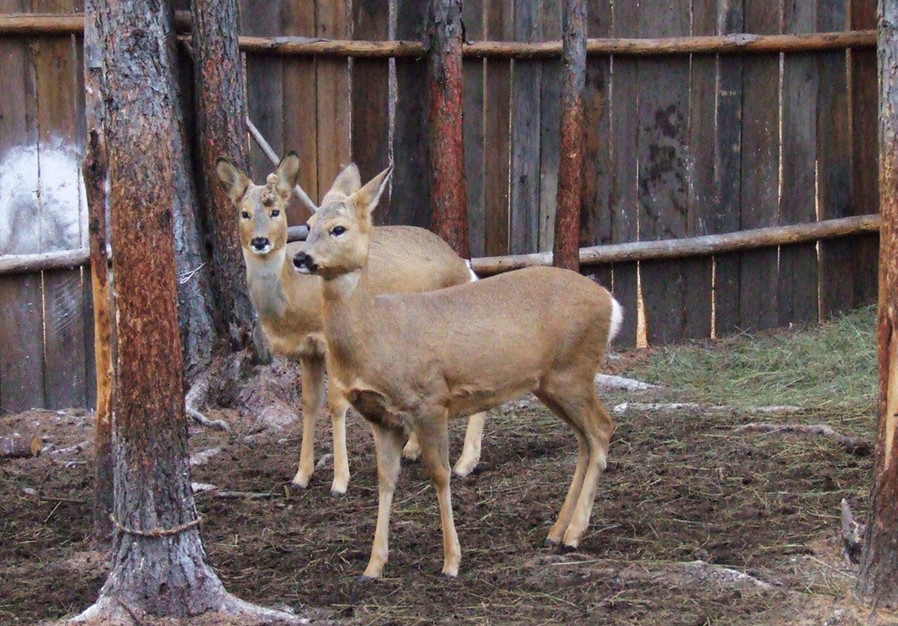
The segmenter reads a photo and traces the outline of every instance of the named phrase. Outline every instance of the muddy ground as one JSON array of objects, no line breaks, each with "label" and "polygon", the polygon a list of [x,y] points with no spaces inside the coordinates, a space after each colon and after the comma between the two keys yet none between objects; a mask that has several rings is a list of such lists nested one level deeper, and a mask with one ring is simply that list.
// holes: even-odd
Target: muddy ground
[{"label": "muddy ground", "polygon": [[[521,401],[492,412],[486,425],[481,464],[471,477],[452,481],[455,519],[464,556],[457,580],[441,579],[441,540],[435,495],[419,463],[404,463],[393,508],[390,559],[384,579],[368,585],[356,582],[367,562],[376,516],[376,475],[371,435],[358,415],[349,416],[348,441],[353,475],[346,497],[329,495],[332,467],[327,456],[305,492],[286,489],[297,462],[302,423],[289,419],[296,389],[288,389],[285,401],[262,418],[234,409],[208,410],[208,416],[230,422],[231,433],[191,425],[191,454],[205,452],[206,461],[193,467],[192,480],[221,488],[196,494],[208,559],[229,589],[241,598],[272,607],[286,607],[313,620],[360,624],[471,623],[744,624],[861,624],[870,617],[853,606],[849,598],[857,568],[843,555],[838,508],[844,497],[861,516],[866,508],[873,464],[869,447],[817,435],[739,431],[740,426],[756,421],[828,424],[855,442],[872,443],[875,418],[846,422],[839,414],[806,412],[786,415],[756,415],[691,406],[665,412],[631,403],[672,400],[671,392],[601,392],[608,410],[627,401],[632,408],[615,413],[617,428],[588,531],[578,551],[561,555],[542,545],[563,499],[576,462],[574,435],[536,402]],[[91,550],[91,415],[80,410],[29,412],[0,418],[0,437],[16,432],[43,437],[44,451],[38,458],[0,459],[0,623],[33,623],[73,614],[93,603],[106,574],[108,555]],[[319,457],[330,453],[330,424],[324,424],[318,437]],[[460,452],[464,423],[452,425],[452,458]],[[610,368],[625,374],[629,355],[623,354]],[[892,623],[881,614],[875,623]]]}]

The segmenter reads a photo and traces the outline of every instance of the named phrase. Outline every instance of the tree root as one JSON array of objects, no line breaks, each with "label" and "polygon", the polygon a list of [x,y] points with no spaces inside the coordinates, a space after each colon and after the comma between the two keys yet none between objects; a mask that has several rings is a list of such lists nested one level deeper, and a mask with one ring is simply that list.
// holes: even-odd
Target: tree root
[{"label": "tree root", "polygon": [[832,438],[850,454],[857,456],[867,456],[873,451],[870,442],[846,436],[836,431],[828,425],[820,424],[750,423],[737,428],[735,432],[784,433],[794,433],[821,436]]},{"label": "tree root", "polygon": [[[183,617],[183,624],[200,625],[227,625],[231,626],[244,625],[248,626],[309,624],[310,620],[284,610],[269,609],[246,602],[224,591],[213,604],[214,608],[202,614]],[[62,622],[68,624],[83,624],[89,626],[125,626],[151,624],[155,623],[150,615],[113,597],[103,596],[93,605],[78,615]],[[166,616],[164,623],[171,625],[181,622]]]}]

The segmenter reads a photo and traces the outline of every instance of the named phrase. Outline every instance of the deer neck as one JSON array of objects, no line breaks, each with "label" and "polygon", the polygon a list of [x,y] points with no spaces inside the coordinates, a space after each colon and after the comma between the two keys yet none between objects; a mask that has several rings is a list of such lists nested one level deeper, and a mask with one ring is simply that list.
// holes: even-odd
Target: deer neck
[{"label": "deer neck", "polygon": [[366,339],[371,337],[373,329],[375,300],[370,284],[368,266],[324,281],[323,294],[323,317],[325,332],[328,338],[328,345],[335,359],[345,365],[350,365],[354,360],[354,346],[363,345]]},{"label": "deer neck", "polygon": [[283,283],[286,274],[289,269],[286,265],[286,248],[281,248],[263,257],[244,251],[244,255],[247,271],[247,284],[251,300],[261,318],[283,316],[287,303]]}]

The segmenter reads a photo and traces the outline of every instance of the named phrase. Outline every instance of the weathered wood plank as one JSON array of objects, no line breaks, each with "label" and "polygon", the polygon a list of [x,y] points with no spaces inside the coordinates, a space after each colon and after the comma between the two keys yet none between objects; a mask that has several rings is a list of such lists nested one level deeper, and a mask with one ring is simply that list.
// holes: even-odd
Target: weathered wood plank
[{"label": "weathered wood plank", "polygon": [[[774,225],[778,222],[780,90],[779,54],[747,58],[743,60],[743,90],[742,181],[742,201],[741,228],[755,228]],[[757,330],[774,327],[778,321],[776,298],[771,295],[777,293],[777,251],[761,251],[743,254],[740,260],[740,328]],[[780,33],[782,28],[782,8],[779,0],[756,0],[745,3],[745,29],[749,32],[763,34]]]},{"label": "weathered wood plank", "polygon": [[[79,94],[83,93],[83,63],[71,37],[41,40],[34,46],[38,123],[39,211],[41,252],[62,251],[87,247],[87,225],[86,204],[82,200],[83,187],[80,182],[80,155],[83,150],[83,136],[77,136],[83,129],[83,106],[79,111]],[[45,407],[53,409],[85,406],[87,401],[85,338],[85,312],[82,308],[82,271],[78,269],[43,272]],[[32,10],[45,13],[66,13],[75,11],[79,3],[74,0],[32,0]]]},{"label": "weathered wood plank", "polygon": [[[495,255],[507,254],[510,248],[509,235],[509,165],[510,153],[509,119],[511,92],[511,73],[510,60],[487,60],[485,65],[484,126],[484,191],[485,225],[484,246],[486,254]],[[514,22],[510,4],[505,0],[484,0],[485,22],[485,38],[496,41],[512,39]]]},{"label": "weathered wood plank", "polygon": [[[848,97],[848,78],[846,52],[839,51],[816,54],[819,76],[826,78],[818,81],[818,104],[816,145],[818,158],[818,195],[821,220],[851,215],[851,143]],[[822,242],[819,247],[820,279],[820,317],[825,320],[853,305],[853,268],[852,257],[853,241]],[[847,27],[847,0],[818,0],[817,25],[819,30],[839,30]]]},{"label": "weathered wood plank", "polygon": [[[428,129],[426,93],[425,89],[427,64],[424,58],[414,59],[399,59],[395,60],[397,91],[392,149],[394,162],[394,171],[392,177],[392,202],[388,220],[392,224],[406,224],[429,228],[431,224],[430,203],[430,181],[427,168],[428,156]],[[427,2],[396,2],[396,38],[422,41]]]},{"label": "weathered wood plank", "polygon": [[[742,161],[743,57],[720,55],[717,62],[718,74],[718,84],[715,96],[717,134],[715,148],[715,176],[716,198],[715,209],[709,219],[709,230],[714,233],[731,232],[739,230],[742,195],[741,165]],[[714,287],[715,307],[714,330],[715,336],[722,336],[736,332],[740,326],[739,307],[740,298],[739,279],[741,261],[738,255],[721,255],[714,258]],[[744,28],[743,0],[735,0],[718,8],[717,21],[717,32],[723,35],[742,32]]]},{"label": "weathered wood plank", "polygon": [[[0,255],[35,253],[40,251],[40,235],[37,205],[33,193],[38,172],[37,131],[37,107],[33,60],[28,41],[17,39],[0,40],[0,61],[4,70],[0,73],[0,91],[17,96],[0,98],[0,175],[5,179],[1,190],[7,198],[0,235]],[[0,276],[0,344],[3,348],[0,352],[0,414],[44,406],[43,319],[41,301],[41,276]],[[19,13],[30,9],[30,3],[18,0],[0,0],[0,12]]]},{"label": "weathered wood plank", "polygon": [[[319,199],[318,160],[318,111],[319,103],[316,91],[316,58],[290,57],[282,60],[282,151],[280,157],[293,149],[300,157],[300,170],[298,184],[312,198]],[[277,30],[270,34],[316,37],[316,3],[303,0],[281,0],[281,15]],[[304,224],[311,213],[293,193],[287,209],[288,224]]]},{"label": "weathered wood plank", "polygon": [[[779,214],[781,224],[804,223],[816,219],[816,151],[818,67],[814,54],[785,54],[783,61],[782,126],[782,181]],[[791,323],[805,323],[818,320],[818,268],[816,247],[813,243],[795,246],[785,246],[780,249],[777,295],[778,326],[786,326]],[[816,2],[784,4],[783,27],[786,32],[812,32],[817,27]]]},{"label": "weathered wood plank", "polygon": [[[612,94],[610,125],[610,141],[613,158],[611,173],[610,205],[612,214],[612,244],[638,241],[637,219],[638,199],[636,182],[638,169],[636,137],[638,130],[636,106],[639,91],[637,83],[637,59],[616,57],[612,58],[611,87]],[[616,343],[622,347],[637,345],[638,297],[638,267],[636,263],[620,263],[613,266],[613,293],[626,312]],[[639,33],[639,13],[615,1],[612,5],[612,37],[636,37]]]},{"label": "weathered wood plank", "polygon": [[[283,84],[283,59],[273,56],[247,53],[246,61],[247,114],[278,156],[282,158],[285,152],[283,126],[284,113],[283,108],[284,97]],[[269,36],[280,31],[281,21],[282,0],[270,0],[263,3],[250,0],[239,0],[241,35],[262,35]],[[251,177],[258,182],[264,182],[264,178],[272,171],[271,163],[262,149],[250,143],[250,163]]]},{"label": "weathered wood plank", "polygon": [[[538,210],[538,242],[537,249],[541,251],[550,251],[554,246],[560,151],[561,104],[563,84],[563,68],[561,59],[548,59],[542,61],[540,107],[539,199]],[[560,40],[562,35],[562,2],[546,2],[541,6],[540,19],[543,26],[542,39]],[[586,116],[585,132],[589,133],[589,124],[595,112],[593,108],[596,103],[591,99],[588,86],[584,104]],[[603,62],[607,65],[608,59]],[[587,81],[589,76],[587,68]]]},{"label": "weathered wood plank", "polygon": [[[648,240],[685,236],[688,232],[687,218],[688,202],[687,179],[688,175],[689,59],[640,59],[638,68],[640,91],[638,102],[639,142],[639,240]],[[683,262],[653,263],[640,263],[640,275],[645,308],[647,340],[651,344],[666,343],[692,336],[708,336],[710,329],[710,264],[704,272],[690,272]],[[640,34],[644,36],[669,36],[690,34],[689,2],[685,0],[671,0],[640,7]],[[695,304],[706,297],[703,307]]]},{"label": "weathered wood plank", "polygon": [[[390,163],[389,135],[390,131],[389,102],[389,65],[387,59],[354,59],[352,67],[352,159],[358,165],[363,180],[368,180],[387,167]],[[389,0],[353,0],[352,5],[352,38],[359,40],[386,40],[389,35]],[[384,224],[391,213],[391,200],[386,194],[381,196],[378,209],[373,216],[376,224]]]},{"label": "weathered wood plank", "polygon": [[[540,168],[540,102],[541,66],[540,61],[518,59],[512,63],[510,195],[509,220],[510,253],[516,254],[537,251],[539,230]],[[542,26],[539,16],[541,2],[537,0],[516,0],[514,7],[514,36],[516,41],[533,42],[542,40]]]},{"label": "weathered wood plank", "polygon": [[[328,190],[336,175],[351,159],[350,132],[350,77],[349,64],[346,59],[333,59],[318,57],[316,61],[317,75],[317,188],[320,194]],[[345,39],[349,37],[349,20],[347,0],[322,0],[317,3],[316,33],[318,37]]]},{"label": "weathered wood plank", "polygon": [[[484,159],[484,93],[485,61],[477,59],[463,60],[463,110],[465,165],[470,247],[473,256],[482,256],[485,252],[485,232],[484,181],[485,168]],[[483,10],[483,0],[466,0],[463,4],[463,20],[466,30],[465,36],[469,39],[482,39],[484,35]]]}]

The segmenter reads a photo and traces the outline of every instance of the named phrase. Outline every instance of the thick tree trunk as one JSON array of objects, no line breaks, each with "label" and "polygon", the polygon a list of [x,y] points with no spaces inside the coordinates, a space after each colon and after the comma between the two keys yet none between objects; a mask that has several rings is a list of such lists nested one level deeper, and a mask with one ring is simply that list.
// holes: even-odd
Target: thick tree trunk
[{"label": "thick tree trunk", "polygon": [[878,409],[879,421],[874,470],[874,479],[858,578],[855,593],[860,602],[879,608],[898,609],[898,586],[894,583],[898,575],[898,446],[896,442],[896,426],[898,422],[898,80],[898,38],[895,33],[898,22],[898,1],[882,0],[879,4],[879,11],[880,143],[879,180],[881,216],[878,326],[879,398]]},{"label": "thick tree trunk", "polygon": [[172,13],[151,0],[100,0],[87,6],[94,13],[96,30],[87,33],[97,40],[87,46],[100,51],[104,90],[106,151],[108,158],[110,234],[113,245],[115,344],[113,457],[114,477],[114,557],[111,571],[97,603],[77,619],[107,622],[126,617],[139,621],[144,615],[182,617],[220,610],[247,613],[250,607],[227,594],[214,572],[206,564],[189,477],[182,360],[178,321],[173,226],[174,221],[176,161],[180,156],[171,60],[167,43],[173,40]]},{"label": "thick tree trunk", "polygon": [[[234,349],[240,349],[253,345],[254,311],[247,292],[241,245],[237,229],[237,217],[232,203],[218,181],[214,166],[219,157],[227,157],[243,171],[247,171],[248,157],[246,111],[238,37],[238,8],[236,0],[195,0],[192,4],[193,33],[192,37],[196,91],[197,126],[201,156],[202,172],[199,181],[213,247],[212,261],[219,309],[224,312],[224,324]],[[253,348],[257,355],[264,351],[260,344]]]},{"label": "thick tree trunk", "polygon": [[554,244],[554,265],[579,271],[579,238],[583,151],[583,97],[585,86],[586,37],[586,12],[584,0],[563,0],[563,62],[565,70],[562,100],[559,173]]},{"label": "thick tree trunk", "polygon": [[461,0],[430,0],[430,5],[426,48],[428,60],[427,88],[430,129],[429,142],[432,222],[434,231],[451,245],[459,256],[470,259],[470,250],[464,165],[462,105],[462,47]]}]

